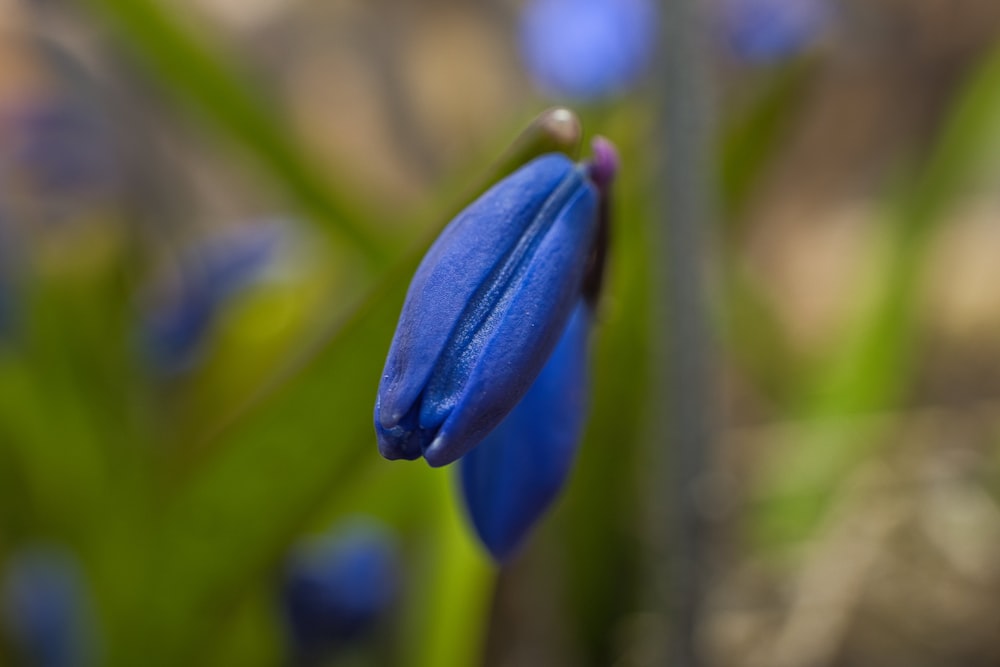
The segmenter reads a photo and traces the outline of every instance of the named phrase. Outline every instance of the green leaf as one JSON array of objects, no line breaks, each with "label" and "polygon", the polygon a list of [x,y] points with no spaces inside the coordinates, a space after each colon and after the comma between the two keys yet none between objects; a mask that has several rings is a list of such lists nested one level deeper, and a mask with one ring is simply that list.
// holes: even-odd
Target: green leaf
[{"label": "green leaf", "polygon": [[437,667],[441,665],[474,665],[482,663],[495,571],[478,545],[474,543],[471,532],[460,513],[452,491],[455,485],[448,470],[434,476],[432,484],[421,497],[421,503],[427,506],[429,524],[423,565],[413,586],[406,615],[407,623],[401,644],[404,648],[398,664],[416,667]]},{"label": "green leaf", "polygon": [[[293,538],[302,531],[310,517],[367,467],[383,463],[375,446],[371,415],[384,357],[405,290],[404,279],[390,280],[292,379],[275,388],[254,408],[218,434],[218,448],[208,460],[201,463],[169,505],[162,520],[163,532],[156,550],[156,569],[161,577],[151,593],[150,617],[164,631],[157,637],[164,664],[187,664],[220,621],[220,614],[232,608],[244,588],[278,561]],[[407,275],[416,263],[412,259],[398,274]]]}]

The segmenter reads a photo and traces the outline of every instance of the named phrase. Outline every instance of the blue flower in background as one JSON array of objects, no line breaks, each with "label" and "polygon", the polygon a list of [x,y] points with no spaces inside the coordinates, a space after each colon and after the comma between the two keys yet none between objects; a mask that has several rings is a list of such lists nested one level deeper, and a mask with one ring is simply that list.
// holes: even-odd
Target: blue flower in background
[{"label": "blue flower in background", "polygon": [[4,155],[7,162],[41,197],[54,194],[71,196],[105,194],[115,187],[119,178],[119,163],[113,132],[107,121],[85,103],[62,95],[26,103],[18,109],[8,112],[6,119],[11,136]]},{"label": "blue flower in background", "polygon": [[175,284],[145,313],[142,335],[145,350],[153,366],[166,373],[184,372],[194,363],[221,307],[238,292],[258,280],[278,254],[285,233],[279,224],[271,224],[244,228],[201,243],[180,259],[179,274]]},{"label": "blue flower in background", "polygon": [[549,95],[585,100],[591,100],[620,93],[634,83],[646,68],[653,53],[657,31],[658,13],[653,0],[530,0],[523,10],[520,31],[521,50],[529,73],[537,85]]},{"label": "blue flower in background", "polygon": [[15,553],[5,564],[1,592],[3,629],[12,646],[25,664],[37,667],[80,667],[96,664],[95,638],[93,628],[94,619],[89,607],[83,580],[76,561],[63,552],[49,549],[36,548]]},{"label": "blue flower in background", "polygon": [[145,351],[152,366],[167,374],[180,373],[189,369],[195,361],[215,317],[215,302],[197,285],[183,285],[169,302],[147,312],[144,316],[142,335]]},{"label": "blue flower in background", "polygon": [[577,165],[563,155],[551,154],[536,159],[491,188],[450,223],[425,256],[410,285],[382,375],[375,408],[375,425],[381,454],[390,459],[416,459],[422,455],[432,467],[448,464],[460,458],[496,427],[526,393],[555,346],[579,297],[587,261],[592,253],[598,222],[598,192],[586,165]]},{"label": "blue flower in background", "polygon": [[808,48],[819,36],[829,21],[831,12],[830,0],[720,0],[719,17],[723,34],[730,49],[738,58],[753,63],[773,63],[796,55]]},{"label": "blue flower in background", "polygon": [[282,594],[284,609],[295,653],[301,658],[319,655],[371,632],[391,610],[399,594],[399,562],[396,542],[386,528],[371,519],[355,519],[336,526],[329,534],[302,543],[295,549],[286,566]]},{"label": "blue flower in background", "polygon": [[593,316],[590,305],[582,300],[575,310],[557,346],[542,371],[520,403],[478,446],[463,457],[460,463],[462,490],[468,512],[477,533],[495,559],[502,562],[515,552],[531,528],[557,497],[571,468],[586,418],[587,342]]}]

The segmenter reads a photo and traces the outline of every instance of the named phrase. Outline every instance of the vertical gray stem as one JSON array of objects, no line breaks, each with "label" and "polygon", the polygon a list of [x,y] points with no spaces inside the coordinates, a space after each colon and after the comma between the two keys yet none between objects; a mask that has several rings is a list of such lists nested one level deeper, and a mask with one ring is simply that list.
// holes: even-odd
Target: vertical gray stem
[{"label": "vertical gray stem", "polygon": [[704,20],[704,3],[697,0],[666,0],[664,7],[660,62],[656,72],[662,87],[659,101],[660,163],[657,178],[660,255],[663,260],[655,293],[663,300],[661,338],[666,346],[657,368],[660,385],[667,395],[667,408],[656,411],[662,420],[655,432],[663,435],[657,445],[668,452],[659,454],[664,466],[659,476],[658,500],[670,508],[667,608],[671,625],[669,663],[674,667],[700,667],[705,661],[699,649],[698,634],[707,579],[707,527],[699,496],[703,494],[713,440],[713,375],[705,274],[714,211],[711,67]]}]

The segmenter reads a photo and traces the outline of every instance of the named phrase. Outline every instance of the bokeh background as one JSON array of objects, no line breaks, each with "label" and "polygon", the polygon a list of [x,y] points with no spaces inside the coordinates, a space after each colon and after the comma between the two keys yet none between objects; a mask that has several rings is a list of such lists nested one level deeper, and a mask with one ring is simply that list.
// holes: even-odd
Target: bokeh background
[{"label": "bokeh background", "polygon": [[[704,470],[670,470],[672,440],[656,427],[669,399],[657,374],[672,329],[657,276],[663,271],[664,120],[679,103],[662,76],[666,6],[632,0],[317,1],[307,0],[1,0],[0,13],[0,665],[168,665],[635,666],[667,664],[678,641],[698,647],[696,664],[741,667],[1000,665],[1000,6],[993,0],[729,0],[701,3],[699,84],[706,92],[712,180],[703,246],[689,249],[705,262],[711,432]],[[429,238],[484,187],[492,163],[539,111],[569,104],[582,118],[585,135],[609,136],[621,151],[609,272],[594,339],[590,422],[571,478],[558,504],[511,563],[494,566],[467,524],[452,470],[379,458],[370,421],[375,388],[409,276]],[[330,594],[348,599],[322,650],[302,652],[287,606],[303,563],[318,560],[347,568]],[[697,489],[697,536],[670,529],[676,514],[664,499],[679,478]],[[701,560],[698,587],[671,578],[687,549]],[[672,603],[693,587],[697,602]]]}]

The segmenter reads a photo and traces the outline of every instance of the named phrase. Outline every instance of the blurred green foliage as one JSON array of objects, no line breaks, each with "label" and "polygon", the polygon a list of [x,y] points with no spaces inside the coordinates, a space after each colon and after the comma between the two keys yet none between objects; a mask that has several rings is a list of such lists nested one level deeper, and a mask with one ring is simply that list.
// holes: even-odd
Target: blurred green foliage
[{"label": "blurred green foliage", "polygon": [[[374,391],[407,282],[427,242],[392,238],[377,225],[367,203],[339,190],[303,147],[290,140],[280,118],[231,61],[189,33],[164,5],[147,0],[90,0],[90,12],[111,28],[114,42],[145,65],[145,75],[256,163],[341,255],[354,283],[348,291],[315,286],[330,277],[319,271],[300,286],[293,334],[260,343],[239,338],[285,306],[288,295],[256,291],[228,321],[229,341],[205,371],[164,386],[150,379],[135,358],[128,235],[108,220],[93,243],[72,242],[73,252],[53,248],[25,286],[24,313],[16,339],[0,343],[0,558],[21,543],[41,538],[62,541],[77,550],[93,580],[108,665],[280,665],[284,640],[274,603],[274,574],[293,540],[343,515],[362,511],[387,521],[404,537],[409,584],[389,658],[395,664],[420,667],[476,664],[486,645],[495,570],[473,539],[454,500],[450,471],[382,462],[376,455],[371,420]],[[796,357],[772,306],[749,278],[741,252],[742,214],[783,139],[817,63],[801,59],[765,78],[752,102],[724,119],[719,155],[723,224],[715,230],[720,264],[715,310],[721,353],[768,395],[783,418],[818,422],[810,438],[778,443],[756,485],[745,522],[757,551],[775,553],[815,531],[839,485],[884,441],[878,430],[844,423],[844,416],[904,404],[920,343],[915,325],[916,292],[931,236],[972,177],[1000,120],[1000,54],[988,53],[956,98],[942,131],[885,205],[885,241],[870,259],[879,269],[856,319],[821,360]],[[647,413],[659,405],[650,388],[649,359],[657,345],[650,328],[649,235],[651,193],[658,187],[654,156],[648,155],[649,117],[639,102],[589,113],[586,128],[611,136],[620,146],[625,167],[617,188],[610,272],[594,356],[592,417],[572,483],[547,534],[563,541],[567,623],[586,664],[610,664],[617,653],[613,629],[639,608],[643,593],[641,472]],[[493,169],[492,180],[546,150],[578,151],[578,145],[531,136]],[[438,228],[448,217],[439,210],[434,225],[414,224],[413,229]]]}]

